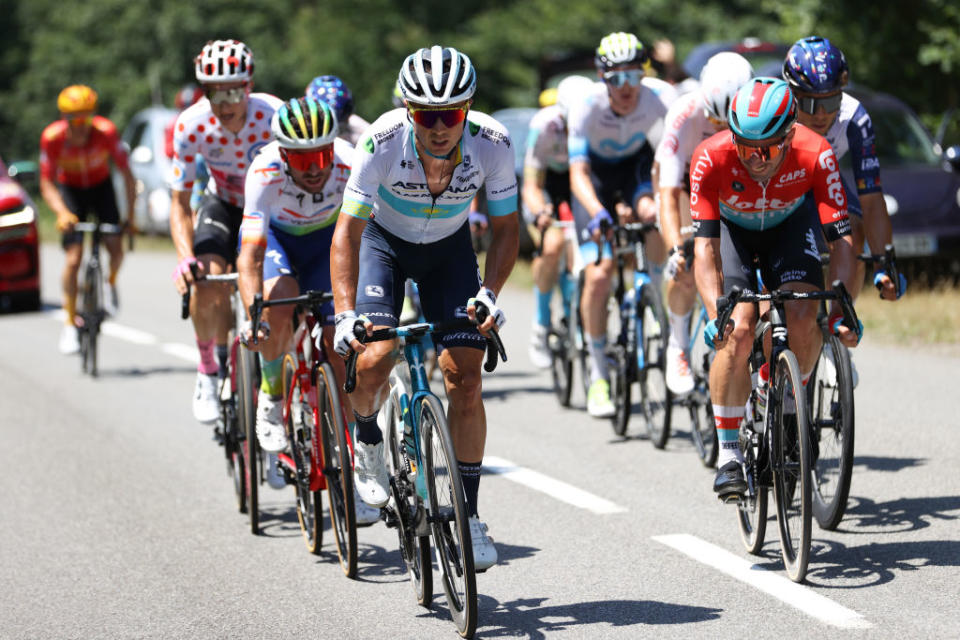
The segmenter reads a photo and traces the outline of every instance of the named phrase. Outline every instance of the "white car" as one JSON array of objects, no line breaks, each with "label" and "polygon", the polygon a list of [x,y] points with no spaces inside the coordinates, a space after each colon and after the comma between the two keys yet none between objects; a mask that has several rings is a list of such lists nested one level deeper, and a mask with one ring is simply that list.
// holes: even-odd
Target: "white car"
[{"label": "white car", "polygon": [[[136,180],[137,199],[135,205],[134,220],[139,230],[145,233],[169,234],[170,191],[166,181],[172,159],[167,155],[167,136],[172,127],[178,112],[173,109],[162,106],[151,106],[136,113],[123,131],[122,138],[130,153],[130,168]],[[115,172],[114,179],[118,195],[124,193],[122,180]]]}]

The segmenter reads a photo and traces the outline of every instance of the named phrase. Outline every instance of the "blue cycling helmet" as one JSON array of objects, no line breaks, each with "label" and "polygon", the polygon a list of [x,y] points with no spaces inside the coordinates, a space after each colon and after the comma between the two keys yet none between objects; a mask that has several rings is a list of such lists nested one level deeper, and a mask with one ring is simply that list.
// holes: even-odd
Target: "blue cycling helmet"
[{"label": "blue cycling helmet", "polygon": [[826,38],[812,36],[796,41],[789,50],[783,65],[782,72],[783,79],[789,83],[792,89],[813,94],[831,93],[841,89],[847,83],[849,72],[844,54]]},{"label": "blue cycling helmet", "polygon": [[737,137],[749,140],[760,140],[785,136],[797,119],[797,103],[787,83],[783,80],[770,77],[759,77],[753,79],[739,89],[729,107],[728,118],[730,129]]},{"label": "blue cycling helmet", "polygon": [[314,78],[308,86],[306,92],[306,96],[326,102],[332,108],[336,114],[338,122],[346,123],[354,109],[352,94],[347,86],[339,77],[331,75],[324,75]]}]

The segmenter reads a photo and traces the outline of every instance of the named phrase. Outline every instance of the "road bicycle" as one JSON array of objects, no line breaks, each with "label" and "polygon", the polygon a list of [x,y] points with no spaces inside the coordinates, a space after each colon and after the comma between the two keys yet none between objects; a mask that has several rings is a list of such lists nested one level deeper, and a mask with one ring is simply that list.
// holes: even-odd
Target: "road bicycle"
[{"label": "road bicycle", "polygon": [[711,468],[715,466],[719,451],[719,443],[717,439],[711,399],[709,389],[709,371],[715,352],[707,347],[703,339],[703,333],[709,320],[705,307],[701,304],[697,304],[698,310],[691,314],[692,329],[690,333],[690,340],[685,352],[694,380],[693,390],[679,397],[673,397],[673,406],[679,406],[687,409],[691,424],[691,438],[699,458],[705,467]]},{"label": "road bicycle", "polygon": [[121,234],[125,228],[121,225],[98,222],[77,222],[73,228],[75,232],[88,233],[92,236],[90,253],[82,269],[82,279],[79,289],[79,302],[76,319],[76,324],[80,349],[82,372],[98,378],[98,342],[101,326],[107,315],[103,305],[104,287],[103,268],[101,263],[100,252],[101,239],[104,234]]},{"label": "road bicycle", "polygon": [[[419,323],[375,330],[369,338],[361,327],[356,338],[363,343],[399,339],[404,361],[396,365],[390,379],[390,393],[381,411],[388,424],[386,437],[389,453],[391,498],[383,513],[387,526],[397,529],[401,553],[419,604],[429,609],[433,592],[431,556],[431,538],[442,585],[453,620],[461,637],[472,638],[477,624],[478,598],[472,544],[464,492],[444,409],[438,397],[431,392],[425,370],[423,342],[428,334],[473,328],[478,324],[465,318],[443,323]],[[484,370],[493,372],[499,358],[506,362],[506,354],[497,332],[490,331]],[[352,393],[356,383],[356,353],[351,353],[347,363],[346,393]],[[482,322],[483,312],[480,308],[477,321]]]},{"label": "road bicycle", "polygon": [[288,484],[292,484],[295,490],[297,515],[308,551],[314,554],[320,554],[323,530],[322,491],[327,491],[331,523],[340,567],[348,578],[355,578],[357,570],[357,530],[353,473],[353,447],[334,371],[323,344],[322,329],[327,322],[323,307],[334,298],[330,292],[307,291],[300,296],[264,301],[261,294],[256,294],[250,310],[252,336],[259,332],[262,309],[272,306],[296,304],[293,350],[284,355],[282,375],[284,393],[282,414],[290,451],[280,452],[277,457],[279,468]]},{"label": "road bicycle", "polygon": [[[613,227],[613,254],[616,265],[616,279],[613,294],[619,312],[620,326],[616,340],[607,347],[606,356],[611,364],[610,395],[616,411],[612,419],[614,432],[621,437],[625,434],[632,408],[631,390],[634,383],[639,384],[641,410],[650,440],[656,448],[664,448],[670,433],[672,394],[665,385],[665,356],[668,333],[668,325],[660,291],[653,285],[648,270],[645,247],[645,234],[656,229],[657,225],[650,223],[629,223]],[[634,258],[632,286],[628,287],[624,273],[628,255]]]},{"label": "road bicycle", "polygon": [[554,391],[561,406],[569,408],[573,385],[573,359],[579,359],[582,350],[586,357],[585,346],[580,328],[579,291],[582,287],[581,272],[574,276],[574,263],[569,254],[577,249],[572,240],[574,225],[573,220],[554,220],[549,227],[560,229],[564,235],[563,247],[557,269],[558,275],[556,287],[561,293],[561,312],[552,323],[547,332],[547,347],[551,355],[551,377]]},{"label": "road bicycle", "polygon": [[[220,372],[218,383],[218,393],[220,413],[214,428],[214,437],[223,448],[228,476],[232,479],[239,513],[249,514],[249,503],[256,505],[258,487],[254,485],[252,499],[250,477],[248,473],[250,453],[247,447],[247,430],[250,425],[255,425],[255,398],[259,384],[258,359],[241,345],[240,334],[246,320],[243,304],[237,286],[238,276],[236,272],[224,274],[201,274],[192,266],[194,282],[223,283],[231,287],[231,312],[234,322],[228,337],[229,353],[227,371]],[[181,301],[181,319],[189,318],[191,290],[189,286]],[[254,469],[263,456],[258,456],[254,463]],[[256,470],[252,477],[258,477]],[[260,527],[257,522],[255,531]]]},{"label": "road bicycle", "polygon": [[[767,511],[767,489],[773,487],[782,557],[788,576],[795,582],[802,582],[806,575],[809,558],[812,522],[813,449],[807,402],[797,359],[789,347],[784,304],[793,300],[838,300],[842,309],[844,325],[855,330],[858,322],[851,300],[842,282],[836,280],[831,291],[799,292],[781,289],[761,294],[734,287],[729,294],[717,299],[717,327],[726,328],[736,303],[770,302],[770,310],[757,323],[753,347],[749,362],[753,376],[765,362],[769,362],[769,381],[764,392],[754,383],[748,404],[752,409],[740,425],[739,444],[744,460],[746,493],[721,496],[725,501],[735,500],[738,504],[738,521],[742,540],[749,553],[759,554],[764,541]],[[769,359],[765,357],[764,344],[769,335],[772,346]]]}]

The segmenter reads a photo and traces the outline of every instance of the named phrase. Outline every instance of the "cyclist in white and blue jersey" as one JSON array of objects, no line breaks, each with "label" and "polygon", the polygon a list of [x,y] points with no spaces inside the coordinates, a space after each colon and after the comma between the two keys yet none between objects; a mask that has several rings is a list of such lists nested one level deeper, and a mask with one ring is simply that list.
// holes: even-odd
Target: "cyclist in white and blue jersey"
[{"label": "cyclist in white and blue jersey", "polygon": [[[606,358],[607,308],[613,273],[610,245],[605,242],[600,265],[594,265],[603,223],[612,224],[615,215],[621,222],[635,221],[654,222],[657,214],[650,174],[653,160],[653,152],[660,140],[669,103],[676,97],[675,91],[668,83],[644,76],[650,55],[635,35],[621,32],[605,36],[596,51],[595,61],[601,81],[582,100],[570,106],[568,144],[572,205],[585,272],[581,303],[584,330],[591,363],[587,410],[594,417],[610,417],[616,412],[610,398]],[[662,268],[666,253],[660,233],[652,232],[647,237],[647,252],[657,288],[662,280],[656,275]]]},{"label": "cyclist in white and blue jersey", "polygon": [[[855,251],[862,252],[865,238],[873,253],[881,253],[885,245],[892,242],[892,229],[882,189],[874,130],[870,116],[859,100],[842,91],[849,78],[848,64],[842,51],[824,37],[812,36],[798,40],[792,45],[784,61],[782,74],[796,96],[799,108],[798,121],[827,139],[838,160],[849,151],[856,187],[856,194],[843,179],[849,205],[852,236]],[[874,283],[882,285],[881,294],[884,299],[895,300],[897,296],[893,281],[881,267],[874,275]],[[860,293],[864,279],[865,263],[858,262],[858,272],[850,293],[855,298]],[[900,295],[906,290],[906,278],[900,273]]]},{"label": "cyclist in white and blue jersey", "polygon": [[[362,345],[354,338],[354,327],[397,327],[407,276],[418,284],[424,316],[433,323],[473,314],[481,306],[491,312],[479,331],[502,327],[506,318],[495,302],[516,260],[518,244],[517,188],[511,144],[506,128],[487,115],[470,111],[477,75],[468,57],[452,48],[435,46],[416,51],[405,59],[398,78],[406,107],[385,113],[369,127],[358,143],[334,238],[331,265],[337,315],[335,346],[340,355],[358,351],[357,385],[351,401],[356,419],[355,476],[360,495],[369,505],[380,507],[388,502],[389,487],[378,415],[387,391],[388,377],[395,361],[395,345],[388,341]],[[477,514],[478,491],[487,424],[481,395],[481,367],[486,341],[476,329],[434,335],[449,402],[448,421],[466,497],[476,569],[482,571],[496,563],[496,550]],[[468,219],[469,204],[481,187],[485,187],[493,239],[486,254],[485,273],[481,279],[471,241]]]}]

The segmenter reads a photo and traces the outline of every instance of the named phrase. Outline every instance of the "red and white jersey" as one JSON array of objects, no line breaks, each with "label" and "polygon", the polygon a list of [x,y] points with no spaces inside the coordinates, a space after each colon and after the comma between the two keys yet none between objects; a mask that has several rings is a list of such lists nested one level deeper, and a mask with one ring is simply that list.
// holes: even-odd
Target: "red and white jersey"
[{"label": "red and white jersey", "polygon": [[273,113],[282,104],[281,100],[271,95],[262,93],[251,93],[249,97],[246,120],[240,132],[235,134],[223,128],[211,109],[209,102],[205,97],[179,114],[174,130],[173,157],[168,183],[174,191],[191,191],[196,175],[196,162],[199,155],[206,162],[211,178],[207,189],[222,200],[240,208],[244,203],[244,181],[246,173],[253,159],[263,147],[273,140],[270,124]]},{"label": "red and white jersey", "polygon": [[846,198],[835,155],[828,141],[803,125],[796,124],[793,140],[778,171],[764,183],[758,183],[750,176],[740,160],[730,131],[722,131],[712,136],[698,146],[694,153],[690,173],[691,186],[690,205],[696,237],[720,238],[720,218],[747,229],[761,231],[777,226],[801,207],[806,194],[812,191],[817,212],[827,240],[832,241],[850,232]]},{"label": "red and white jersey", "polygon": [[700,91],[695,91],[684,95],[671,105],[666,115],[664,133],[656,150],[655,161],[659,163],[659,188],[683,187],[695,147],[718,131],[708,119]]}]

